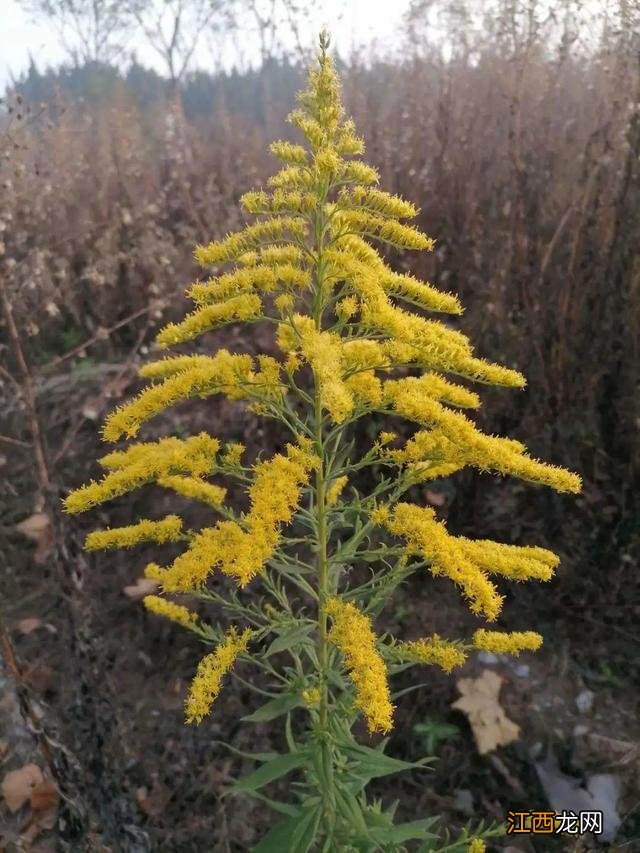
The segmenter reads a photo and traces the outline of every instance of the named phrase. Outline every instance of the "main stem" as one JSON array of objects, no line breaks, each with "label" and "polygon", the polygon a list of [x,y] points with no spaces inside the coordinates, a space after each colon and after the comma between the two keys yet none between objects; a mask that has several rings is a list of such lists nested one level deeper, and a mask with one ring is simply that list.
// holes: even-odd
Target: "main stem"
[{"label": "main stem", "polygon": [[[329,681],[329,654],[326,603],[331,593],[327,554],[326,488],[327,476],[319,380],[314,375],[314,436],[317,450],[321,463],[316,472],[315,487],[315,506],[317,517],[317,572],[318,594],[318,640],[317,653],[320,671],[320,698],[318,731],[321,754],[321,795],[323,803],[323,823],[326,837],[324,849],[330,851],[335,821],[335,805],[333,771],[333,758],[328,727]],[[322,258],[323,230],[324,226],[322,214],[317,213],[315,228],[316,245],[318,253],[318,264],[316,272],[316,290],[313,309],[314,320],[317,331],[322,331],[324,264]]]}]

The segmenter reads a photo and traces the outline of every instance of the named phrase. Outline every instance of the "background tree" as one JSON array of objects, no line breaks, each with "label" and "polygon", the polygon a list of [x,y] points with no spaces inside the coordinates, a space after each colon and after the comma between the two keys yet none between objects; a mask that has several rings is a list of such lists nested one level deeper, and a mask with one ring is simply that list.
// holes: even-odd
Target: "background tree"
[{"label": "background tree", "polygon": [[161,60],[173,90],[181,83],[191,66],[198,47],[211,29],[218,31],[225,31],[232,25],[235,0],[152,0],[145,2],[132,1],[127,4],[127,11],[137,23],[148,44]]},{"label": "background tree", "polygon": [[126,4],[121,0],[17,0],[35,19],[43,17],[50,21],[58,33],[62,45],[76,66],[88,63],[111,63],[121,56],[131,34],[131,20]]}]

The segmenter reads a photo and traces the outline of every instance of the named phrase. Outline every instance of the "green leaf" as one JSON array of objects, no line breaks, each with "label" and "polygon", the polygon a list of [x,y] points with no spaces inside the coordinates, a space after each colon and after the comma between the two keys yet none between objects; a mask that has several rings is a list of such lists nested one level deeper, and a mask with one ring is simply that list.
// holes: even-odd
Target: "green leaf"
[{"label": "green leaf", "polygon": [[219,740],[216,740],[212,742],[228,749],[233,753],[242,757],[261,762],[271,760],[280,754],[276,752],[261,752],[253,753],[244,751],[236,748],[231,745]]},{"label": "green leaf", "polygon": [[276,698],[267,702],[251,714],[241,718],[246,722],[268,722],[288,712],[302,704],[300,698],[297,694],[285,693]]},{"label": "green leaf", "polygon": [[306,853],[312,844],[316,834],[321,812],[320,806],[316,805],[309,808],[302,808],[295,816],[283,821],[272,828],[253,850],[253,853],[301,853]]},{"label": "green leaf", "polygon": [[252,773],[236,782],[232,789],[237,792],[256,790],[268,783],[275,780],[301,766],[308,760],[308,754],[304,751],[285,754],[264,763]]},{"label": "green leaf", "polygon": [[293,753],[298,751],[298,745],[293,737],[292,726],[291,722],[292,722],[291,714],[287,712],[287,716],[285,726],[285,735],[289,751]]},{"label": "green leaf", "polygon": [[349,828],[354,831],[359,837],[366,838],[370,837],[369,830],[365,821],[361,806],[356,797],[344,786],[337,786],[335,792],[336,810]]},{"label": "green leaf", "polygon": [[247,795],[259,800],[269,806],[273,810],[288,817],[296,816],[300,812],[298,808],[290,804],[275,800],[266,796],[259,791],[253,790],[249,790],[242,792]]},{"label": "green leaf", "polygon": [[418,762],[408,762],[386,755],[379,749],[374,749],[362,745],[350,746],[344,750],[357,766],[350,768],[350,772],[360,778],[373,779],[404,771],[421,767],[431,759],[425,758]]},{"label": "green leaf", "polygon": [[417,839],[424,840],[436,837],[431,830],[439,818],[429,818],[425,819],[401,824],[388,828],[381,827],[372,829],[371,834],[379,844],[398,844]]},{"label": "green leaf", "polygon": [[286,630],[272,642],[264,655],[267,658],[276,653],[284,651],[297,646],[300,642],[306,638],[313,628],[313,625],[305,624],[297,624]]}]

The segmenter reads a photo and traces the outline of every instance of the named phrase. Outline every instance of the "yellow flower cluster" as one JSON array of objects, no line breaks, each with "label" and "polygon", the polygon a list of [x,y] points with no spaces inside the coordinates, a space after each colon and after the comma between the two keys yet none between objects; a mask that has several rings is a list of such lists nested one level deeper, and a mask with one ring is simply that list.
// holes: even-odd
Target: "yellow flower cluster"
[{"label": "yellow flower cluster", "polygon": [[369,516],[370,520],[375,524],[380,526],[386,524],[390,515],[390,511],[388,506],[384,504],[377,505],[370,511]]},{"label": "yellow flower cluster", "polygon": [[426,399],[425,409],[430,412],[429,406],[432,401],[462,408],[480,408],[480,399],[476,393],[460,385],[448,381],[435,373],[426,373],[419,377],[409,377],[398,380],[387,380],[384,387],[385,401],[407,417],[415,411],[421,412],[418,401]]},{"label": "yellow flower cluster", "polygon": [[222,464],[230,468],[234,468],[240,465],[242,456],[245,450],[245,446],[240,443],[232,443],[225,445],[225,449],[221,459]]},{"label": "yellow flower cluster", "polygon": [[204,282],[195,282],[186,293],[197,305],[204,306],[219,303],[239,294],[257,291],[261,293],[272,293],[282,286],[288,289],[301,291],[310,285],[310,275],[308,271],[293,263],[284,263],[274,264],[261,263],[239,268],[231,272]]},{"label": "yellow flower cluster", "polygon": [[265,245],[258,249],[247,252],[238,257],[238,263],[245,267],[257,267],[261,266],[272,267],[294,267],[299,270],[302,266],[304,258],[302,249],[294,245],[284,244],[275,244],[273,245]]},{"label": "yellow flower cluster", "polygon": [[446,396],[429,389],[431,377],[390,380],[384,384],[385,398],[397,413],[415,422],[432,427],[431,431],[417,432],[402,450],[392,451],[389,455],[400,463],[415,463],[414,471],[424,470],[426,477],[430,476],[430,467],[423,462],[442,463],[460,468],[468,465],[502,474],[509,474],[531,482],[550,486],[559,491],[578,492],[581,487],[581,477],[564,469],[538,461],[526,455],[524,445],[516,441],[484,434],[463,413],[452,411],[442,405],[440,401],[454,405],[472,405],[471,398],[465,403],[462,397]]},{"label": "yellow flower cluster", "polygon": [[383,387],[382,382],[375,374],[373,370],[360,372],[347,378],[344,384],[353,399],[356,406],[360,408],[369,408],[374,409],[379,408],[383,398]]},{"label": "yellow flower cluster", "polygon": [[330,415],[334,422],[340,423],[350,414],[354,405],[353,396],[342,379],[341,341],[339,336],[326,331],[322,332],[317,331],[311,317],[297,314],[292,318],[292,325],[282,324],[278,329],[278,344],[284,352],[299,349],[307,363],[312,367],[320,390],[321,405]]},{"label": "yellow flower cluster", "polygon": [[338,281],[346,278],[361,302],[361,327],[377,335],[386,335],[388,339],[380,342],[362,341],[375,344],[368,349],[375,362],[372,366],[388,369],[406,363],[458,374],[476,381],[523,387],[526,380],[518,373],[476,357],[467,338],[438,321],[430,320],[402,310],[391,303],[388,293],[431,310],[459,313],[461,309],[455,298],[409,276],[401,276],[388,270],[377,254],[369,258],[370,249],[364,241],[356,242],[356,238],[350,237],[343,248],[326,251],[331,279]]},{"label": "yellow flower cluster", "polygon": [[211,356],[205,355],[182,355],[178,356],[168,356],[156,361],[150,362],[142,366],[138,371],[138,375],[143,378],[153,380],[162,380],[193,369],[201,368],[205,369],[211,364]]},{"label": "yellow flower cluster", "polygon": [[494,620],[501,610],[502,598],[480,567],[465,556],[455,537],[449,535],[444,524],[436,520],[434,511],[409,504],[401,503],[396,506],[390,519],[386,524],[390,532],[405,539],[409,552],[419,554],[429,561],[432,574],[446,576],[459,586],[470,603],[471,610],[475,613],[482,613],[490,620]]},{"label": "yellow flower cluster", "polygon": [[337,316],[342,320],[347,321],[357,313],[359,309],[359,301],[353,296],[347,296],[339,301],[336,305],[335,311]]},{"label": "yellow flower cluster", "polygon": [[250,510],[240,523],[233,521],[220,521],[215,527],[203,529],[194,537],[186,551],[178,557],[162,576],[163,588],[167,591],[183,591],[193,589],[204,583],[211,571],[218,567],[222,572],[235,578],[244,587],[264,566],[279,542],[281,525],[290,522],[299,501],[301,487],[308,479],[308,472],[318,464],[318,458],[312,455],[308,446],[295,447],[288,445],[286,457],[279,454],[266,461],[259,462],[254,466],[255,478],[249,490]]},{"label": "yellow flower cluster", "polygon": [[169,515],[159,521],[144,519],[133,525],[91,532],[87,536],[85,542],[85,549],[89,551],[103,549],[125,547],[132,547],[140,543],[149,542],[163,543],[178,541],[183,538],[182,521],[177,515]]},{"label": "yellow flower cluster", "polygon": [[163,574],[165,570],[156,563],[152,562],[146,565],[144,571],[144,577],[148,579],[157,581],[159,583],[161,582]]},{"label": "yellow flower cluster", "polygon": [[488,652],[518,655],[521,651],[526,650],[536,651],[542,645],[543,639],[538,633],[530,631],[505,633],[478,629],[473,636],[473,643],[476,648]]},{"label": "yellow flower cluster", "polygon": [[188,723],[200,723],[210,712],[212,704],[219,693],[224,675],[231,669],[238,656],[246,650],[252,634],[251,629],[246,629],[242,634],[238,635],[234,627],[227,632],[222,643],[218,645],[214,651],[203,658],[199,664],[185,703],[186,719]]},{"label": "yellow flower cluster", "polygon": [[192,627],[197,621],[198,617],[196,613],[189,611],[186,607],[167,600],[159,596],[153,595],[148,595],[143,598],[143,603],[147,610],[153,613],[164,617],[186,627]]},{"label": "yellow flower cluster", "polygon": [[306,706],[310,708],[317,706],[319,704],[321,697],[321,691],[317,688],[312,688],[308,689],[304,689],[301,694]]},{"label": "yellow flower cluster", "polygon": [[393,649],[394,654],[402,661],[420,664],[436,665],[448,673],[465,662],[466,658],[465,652],[454,643],[440,638],[437,633],[431,637],[397,644]]},{"label": "yellow flower cluster", "polygon": [[361,161],[352,161],[343,164],[339,172],[339,176],[344,182],[364,185],[368,186],[379,183],[380,178],[379,172],[373,167]]},{"label": "yellow flower cluster", "polygon": [[[518,581],[551,579],[559,557],[544,549],[452,536],[433,509],[395,501],[403,488],[471,466],[574,492],[581,487],[577,475],[531,458],[521,442],[483,434],[461,410],[480,408],[479,395],[444,376],[523,389],[527,382],[520,373],[477,357],[468,338],[441,317],[461,314],[459,298],[407,273],[394,272],[382,257],[385,247],[432,251],[435,241],[408,222],[419,214],[415,204],[378,189],[379,172],[359,159],[365,148],[351,120],[344,120],[337,77],[322,36],[320,61],[289,120],[301,132],[308,146],[277,140],[270,149],[283,165],[264,190],[246,192],[240,203],[258,221],[194,251],[201,266],[213,268],[187,290],[194,307],[181,321],[169,323],[156,337],[160,348],[180,344],[228,323],[262,321],[277,324],[277,341],[285,360],[219,350],[215,355],[179,355],[154,361],[139,372],[150,384],[107,417],[102,434],[107,442],[134,436],[149,419],[181,401],[221,394],[232,400],[249,400],[251,411],[275,417],[317,440],[300,437],[284,451],[250,466],[242,464],[243,445],[228,445],[221,454],[219,441],[205,433],[187,439],[165,438],[109,453],[100,460],[105,476],[71,493],[64,502],[68,512],[79,512],[151,482],[217,510],[219,520],[197,531],[185,531],[178,515],[88,534],[86,549],[128,547],[144,542],[183,542],[182,551],[166,568],[150,562],[143,573],[164,592],[199,592],[215,570],[245,586],[270,563],[275,569],[297,556],[275,554],[302,541],[283,534],[303,503],[299,518],[304,532],[314,512],[319,561],[316,595],[321,607],[319,629],[330,619],[327,639],[338,651],[329,656],[331,668],[340,656],[355,693],[354,704],[372,732],[390,732],[394,713],[385,663],[436,665],[447,673],[464,664],[469,649],[514,653],[538,649],[543,639],[533,632],[475,631],[472,644],[442,639],[438,634],[405,642],[377,642],[369,613],[332,590],[322,561],[339,532],[335,523],[349,509],[340,501],[351,471],[372,463],[396,470],[397,484],[385,473],[371,495],[356,500],[353,511],[369,510],[369,519],[342,548],[368,560],[377,524],[406,543],[385,555],[392,560],[399,555],[394,578],[425,563],[433,575],[449,578],[463,593],[473,612],[494,621],[504,601],[494,582],[496,576]],[[201,660],[185,701],[186,721],[199,723],[208,715],[226,674],[247,649],[253,632],[231,628],[213,651]],[[334,429],[327,422],[344,425],[371,411],[406,418],[418,431],[399,448],[395,433],[382,433],[361,460],[351,461],[342,428]],[[309,708],[326,709],[327,687],[342,683],[338,674],[298,670],[298,698]],[[144,607],[205,636],[196,613],[160,595],[145,596]],[[227,474],[247,483],[247,508],[238,514],[223,506],[227,490],[209,481],[214,474]],[[266,602],[253,615],[263,637],[271,619],[282,626],[282,612]],[[317,506],[323,487],[310,488],[313,470],[323,471],[325,507],[339,507],[324,526]],[[390,586],[366,584],[352,595],[390,595]],[[268,576],[266,589],[282,604],[280,581]],[[468,853],[485,853],[484,841],[467,839]],[[243,610],[235,594],[227,602],[229,609]]]},{"label": "yellow flower cluster", "polygon": [[372,630],[370,619],[359,611],[355,605],[343,602],[337,598],[332,598],[325,604],[325,612],[334,620],[328,638],[343,654],[346,666],[356,690],[355,706],[365,715],[370,733],[378,731],[385,733],[391,730],[393,710],[387,679],[386,667],[376,647],[376,637]]},{"label": "yellow flower cluster", "polygon": [[106,455],[98,461],[102,466],[110,471],[99,483],[93,482],[70,493],[64,501],[66,511],[72,513],[82,512],[104,502],[123,495],[147,483],[171,479],[177,475],[186,474],[195,479],[212,472],[215,467],[216,454],[220,446],[218,440],[203,432],[186,440],[170,437],[154,442],[139,443],[131,446],[125,451],[117,451]]},{"label": "yellow flower cluster", "polygon": [[308,229],[304,218],[293,216],[279,216],[258,222],[246,227],[241,231],[227,235],[222,241],[212,242],[206,246],[198,246],[195,251],[195,258],[200,265],[206,266],[224,262],[237,260],[242,255],[259,248],[264,244],[282,243],[289,244],[296,240],[303,240]]},{"label": "yellow flower cluster", "polygon": [[380,279],[380,283],[385,292],[396,298],[420,308],[431,311],[454,314],[462,314],[463,310],[458,298],[454,295],[440,291],[427,282],[423,282],[408,274],[402,274],[394,272],[385,268]]},{"label": "yellow flower cluster", "polygon": [[397,219],[410,218],[415,218],[419,211],[413,204],[398,196],[373,188],[367,188],[360,186],[356,186],[349,189],[345,188],[340,190],[336,205],[337,209],[350,209],[363,210],[373,214]]},{"label": "yellow flower cluster", "polygon": [[289,191],[298,189],[302,190],[313,189],[315,184],[316,178],[313,168],[302,167],[295,165],[285,167],[269,178],[267,183],[271,188],[278,189],[289,190]]},{"label": "yellow flower cluster", "polygon": [[469,845],[467,849],[467,853],[486,853],[487,848],[485,842],[481,839],[473,839]]},{"label": "yellow flower cluster", "polygon": [[158,480],[158,485],[172,490],[181,496],[202,502],[214,508],[220,507],[224,500],[227,490],[217,485],[209,483],[197,478],[180,476],[168,476]]},{"label": "yellow flower cluster", "polygon": [[477,408],[480,404],[477,394],[459,385],[449,382],[436,374],[427,374],[420,378],[389,381],[383,386],[374,369],[388,369],[399,364],[411,363],[412,356],[393,342],[380,343],[372,340],[344,340],[338,335],[328,331],[318,332],[310,316],[295,314],[290,323],[278,326],[278,344],[285,353],[298,352],[312,367],[319,385],[322,406],[330,415],[334,423],[340,423],[358,407],[378,408],[382,403],[407,417],[418,418],[429,402],[420,407],[420,403],[427,395],[435,404],[439,400],[456,406]]},{"label": "yellow flower cluster", "polygon": [[[275,142],[271,150],[286,166],[269,180],[269,186],[289,191],[302,190],[311,191],[317,199],[320,188],[331,178],[344,184],[357,184],[367,186],[378,182],[379,176],[376,170],[361,161],[344,161],[344,157],[356,156],[364,152],[364,141],[355,134],[355,126],[351,120],[342,121],[343,112],[339,96],[339,85],[331,60],[326,56],[320,68],[311,72],[309,89],[298,96],[303,109],[293,110],[287,119],[300,130],[311,150],[311,162],[303,147],[284,142]],[[390,203],[371,196],[364,212],[385,213]],[[397,199],[395,209],[403,215],[407,215],[408,204]],[[362,210],[361,199],[353,199],[354,203]]]},{"label": "yellow flower cluster", "polygon": [[200,335],[231,322],[254,320],[260,318],[262,305],[260,297],[254,294],[239,294],[224,301],[204,306],[189,314],[179,323],[170,323],[161,330],[156,338],[156,343],[163,348],[194,339]]},{"label": "yellow flower cluster", "polygon": [[271,143],[270,150],[278,159],[287,164],[292,165],[305,165],[307,162],[307,152],[304,147],[287,141],[278,140]]},{"label": "yellow flower cluster", "polygon": [[347,234],[355,234],[372,238],[399,248],[426,251],[432,250],[435,244],[433,240],[415,228],[370,212],[364,209],[344,209],[336,205],[329,211],[332,215],[331,227],[333,238],[338,239]]},{"label": "yellow flower cluster", "polygon": [[500,613],[502,598],[487,577],[487,572],[501,575],[516,580],[532,579],[549,580],[558,561],[557,555],[539,547],[513,546],[488,540],[474,540],[453,536],[448,533],[444,524],[436,519],[434,510],[400,502],[395,508],[392,515],[385,523],[390,532],[405,539],[409,552],[421,555],[431,563],[431,573],[447,576],[459,586],[471,603],[471,610],[476,613],[482,613],[491,621]]},{"label": "yellow flower cluster", "polygon": [[531,580],[548,581],[553,577],[555,569],[559,563],[559,557],[551,551],[536,546],[518,546],[495,542],[490,540],[471,540],[464,537],[457,537],[460,546],[467,557],[487,572],[500,575],[513,580]]},{"label": "yellow flower cluster", "polygon": [[248,213],[257,214],[291,213],[308,215],[317,206],[317,198],[315,194],[296,191],[287,191],[280,189],[276,189],[271,195],[263,191],[251,191],[243,195],[239,201]]},{"label": "yellow flower cluster", "polygon": [[345,475],[338,478],[333,482],[327,491],[326,496],[326,502],[327,506],[332,507],[336,505],[344,488],[348,481],[348,476]]},{"label": "yellow flower cluster", "polygon": [[[221,392],[231,399],[239,399],[256,395],[262,398],[275,398],[281,396],[283,389],[278,379],[279,366],[275,359],[262,357],[260,370],[254,371],[252,356],[232,354],[221,348],[214,357],[201,356],[184,367],[184,357],[177,357],[179,368],[175,373],[170,372],[172,359],[165,359],[157,364],[159,369],[165,372],[166,377],[163,381],[148,387],[132,400],[118,408],[107,417],[103,429],[103,438],[108,441],[116,441],[123,436],[135,436],[143,423],[177,402],[198,396],[205,397]],[[153,372],[153,365],[148,365],[144,374],[150,376],[149,369]]]}]

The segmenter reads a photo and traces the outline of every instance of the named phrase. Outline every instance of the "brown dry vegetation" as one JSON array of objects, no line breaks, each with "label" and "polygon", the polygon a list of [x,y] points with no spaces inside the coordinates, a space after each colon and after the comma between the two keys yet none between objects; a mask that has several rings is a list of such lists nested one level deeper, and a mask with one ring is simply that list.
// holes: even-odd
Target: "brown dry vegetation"
[{"label": "brown dry vegetation", "polygon": [[[482,416],[484,429],[525,439],[535,455],[580,471],[586,486],[577,500],[487,477],[458,476],[430,493],[457,532],[550,546],[564,557],[557,580],[541,588],[512,588],[503,625],[539,628],[547,639],[525,685],[503,666],[510,685],[505,701],[524,732],[522,744],[504,751],[497,765],[478,758],[465,723],[449,706],[456,694],[452,680],[425,672],[428,682],[400,712],[393,752],[416,753],[412,726],[430,716],[457,724],[460,738],[440,747],[435,775],[402,782],[396,791],[408,816],[444,812],[449,824],[462,822],[453,798],[460,788],[472,790],[476,818],[502,820],[510,807],[529,808],[543,801],[526,749],[536,741],[552,744],[567,766],[611,768],[612,754],[576,757],[575,724],[625,742],[637,741],[640,516],[639,393],[640,262],[640,40],[630,26],[609,31],[588,51],[567,33],[550,48],[544,31],[495,32],[472,47],[456,41],[447,63],[420,42],[403,62],[351,63],[343,72],[345,99],[385,187],[420,204],[422,225],[438,242],[427,260],[399,256],[398,264],[460,294],[467,310],[460,323],[482,355],[521,369],[529,378],[526,392],[490,392]],[[135,370],[160,322],[182,311],[183,290],[196,274],[192,246],[239,226],[238,197],[274,169],[265,147],[281,134],[298,72],[270,65],[255,77],[260,111],[234,101],[232,85],[214,90],[205,113],[182,102],[142,104],[124,81],[79,104],[61,87],[44,111],[11,93],[12,124],[4,139],[0,203],[0,283],[4,310],[0,334],[0,494],[4,637],[17,651],[18,690],[38,743],[66,797],[59,834],[67,849],[199,851],[248,849],[266,824],[260,804],[219,798],[241,764],[216,739],[257,750],[273,747],[273,728],[237,726],[249,696],[239,683],[224,694],[213,721],[197,730],[183,728],[180,702],[201,650],[175,628],[147,615],[122,590],[142,574],[146,554],[82,557],[83,521],[70,523],[57,514],[59,494],[95,475],[99,418],[136,385]],[[386,618],[406,633],[463,628],[459,606],[443,592],[413,581],[401,606]],[[259,449],[279,439],[237,407],[221,403],[163,419],[161,429],[201,427]],[[621,851],[638,849],[637,767],[625,768]],[[55,507],[53,527],[33,551],[15,525],[44,506]],[[100,514],[111,525],[159,508],[160,496],[145,492]],[[215,343],[264,350],[265,343],[241,337],[256,332],[230,328]],[[591,717],[578,719],[573,698],[585,685],[597,694]],[[18,620],[34,616],[51,626],[21,634]]]}]

